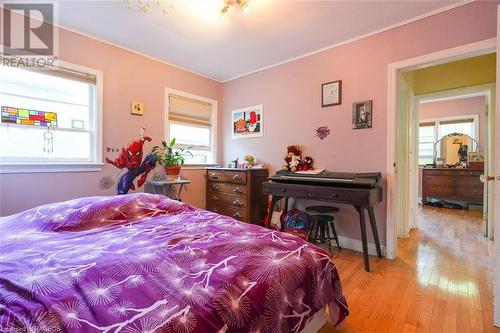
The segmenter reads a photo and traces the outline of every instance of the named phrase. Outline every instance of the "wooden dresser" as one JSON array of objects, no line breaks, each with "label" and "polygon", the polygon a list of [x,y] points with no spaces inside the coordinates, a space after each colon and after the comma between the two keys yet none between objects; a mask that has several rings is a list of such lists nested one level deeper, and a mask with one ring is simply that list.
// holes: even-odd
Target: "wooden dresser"
[{"label": "wooden dresser", "polygon": [[267,195],[263,195],[263,182],[267,180],[268,174],[268,169],[240,169],[218,168],[207,168],[206,173],[206,206],[208,210],[224,215],[226,215],[245,222],[262,225],[267,212]]},{"label": "wooden dresser", "polygon": [[467,202],[473,204],[483,204],[483,185],[480,181],[480,175],[483,174],[483,170],[472,169],[446,168],[422,168],[422,200],[424,203],[430,198]]}]

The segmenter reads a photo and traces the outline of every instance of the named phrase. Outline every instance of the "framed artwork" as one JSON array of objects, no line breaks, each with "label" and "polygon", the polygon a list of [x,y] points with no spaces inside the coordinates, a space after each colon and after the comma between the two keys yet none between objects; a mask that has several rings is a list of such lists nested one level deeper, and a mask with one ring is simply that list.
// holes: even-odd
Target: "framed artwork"
[{"label": "framed artwork", "polygon": [[259,137],[263,136],[263,105],[257,105],[249,107],[233,110],[231,113],[231,131],[233,139],[246,138],[250,138]]},{"label": "framed artwork", "polygon": [[373,101],[364,101],[362,102],[353,103],[352,124],[352,129],[361,129],[372,128],[372,107]]},{"label": "framed artwork", "polygon": [[342,99],[342,83],[341,79],[336,81],[330,82],[322,84],[322,107],[326,107],[330,106],[341,105]]},{"label": "framed artwork", "polygon": [[131,108],[130,113],[134,115],[141,115],[141,117],[144,113],[144,103],[142,102],[131,101]]}]

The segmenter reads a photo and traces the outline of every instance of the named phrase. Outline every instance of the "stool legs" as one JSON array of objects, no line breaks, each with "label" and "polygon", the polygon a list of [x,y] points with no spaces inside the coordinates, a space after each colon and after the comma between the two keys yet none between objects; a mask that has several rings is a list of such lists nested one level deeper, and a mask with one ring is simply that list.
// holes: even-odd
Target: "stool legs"
[{"label": "stool legs", "polygon": [[338,236],[336,231],[334,222],[332,222],[334,221],[330,222],[330,226],[332,230],[334,240],[335,240],[337,244],[337,248],[338,247],[340,251],[341,249],[338,238]]},{"label": "stool legs", "polygon": [[[313,216],[314,222],[313,229],[311,233],[310,241],[315,242],[313,243],[319,242],[323,242],[327,241],[328,243],[330,254],[332,251],[332,238],[336,243],[338,248],[341,249],[337,233],[335,227],[334,221],[326,221],[321,218],[325,215],[319,215]],[[332,234],[329,232],[331,228]]]}]

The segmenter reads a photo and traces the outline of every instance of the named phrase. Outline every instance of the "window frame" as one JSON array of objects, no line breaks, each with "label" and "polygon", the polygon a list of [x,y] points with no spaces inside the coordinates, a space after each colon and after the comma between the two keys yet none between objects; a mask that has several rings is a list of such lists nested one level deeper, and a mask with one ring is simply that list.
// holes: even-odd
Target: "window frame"
[{"label": "window frame", "polygon": [[[462,120],[473,119],[473,128],[474,132],[471,137],[479,142],[479,114],[469,114],[467,115],[463,115],[443,117],[433,118],[419,119],[419,139],[420,137],[420,125],[427,123],[434,123],[434,143],[442,137],[440,126],[441,122],[447,122],[451,121]],[[418,160],[420,161],[421,158],[428,158],[428,155],[422,156],[420,155],[420,151],[418,151]],[[441,156],[438,152],[437,157]],[[423,165],[419,163],[420,167]],[[431,157],[434,158],[434,155]]]},{"label": "window frame", "polygon": [[89,117],[92,123],[92,128],[90,132],[92,144],[90,148],[93,156],[93,162],[55,162],[51,163],[39,162],[4,162],[0,161],[0,174],[33,173],[51,173],[74,172],[97,172],[102,171],[104,165],[103,160],[103,84],[104,76],[102,71],[97,69],[59,60],[56,66],[69,70],[94,75],[96,80],[95,85],[92,111]]},{"label": "window frame", "polygon": [[[170,104],[169,99],[170,95],[175,95],[211,104],[212,110],[210,121],[211,125],[210,142],[210,150],[213,155],[213,163],[187,163],[183,165],[183,168],[188,169],[201,169],[208,166],[213,166],[218,164],[217,143],[217,120],[218,102],[217,100],[197,95],[174,89],[170,88],[165,88],[165,99],[164,122],[164,140],[169,141],[170,135],[170,131],[169,110]],[[174,121],[174,123],[182,124],[182,122]]]}]

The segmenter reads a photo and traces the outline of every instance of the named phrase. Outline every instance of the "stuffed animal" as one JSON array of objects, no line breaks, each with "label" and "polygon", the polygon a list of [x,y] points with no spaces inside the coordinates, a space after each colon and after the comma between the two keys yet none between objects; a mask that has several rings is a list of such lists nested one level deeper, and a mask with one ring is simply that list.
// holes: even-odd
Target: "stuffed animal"
[{"label": "stuffed animal", "polygon": [[251,155],[246,155],[244,158],[246,167],[248,168],[252,168],[255,164],[255,158]]},{"label": "stuffed animal", "polygon": [[296,172],[298,169],[300,165],[301,159],[300,161],[300,156],[294,155],[291,158],[291,162],[289,163],[289,167],[292,172]]},{"label": "stuffed animal", "polygon": [[313,164],[314,162],[312,158],[313,157],[307,156],[303,159],[303,164],[305,168],[305,170],[309,170],[313,169]]},{"label": "stuffed animal", "polygon": [[294,172],[297,170],[298,164],[295,167],[295,171],[293,171],[291,165],[290,165],[294,156],[297,156],[299,160],[299,164],[300,164],[301,152],[300,147],[296,145],[292,145],[294,146],[288,146],[287,148],[287,152],[284,158],[285,162],[282,166],[284,171],[290,171]]}]

